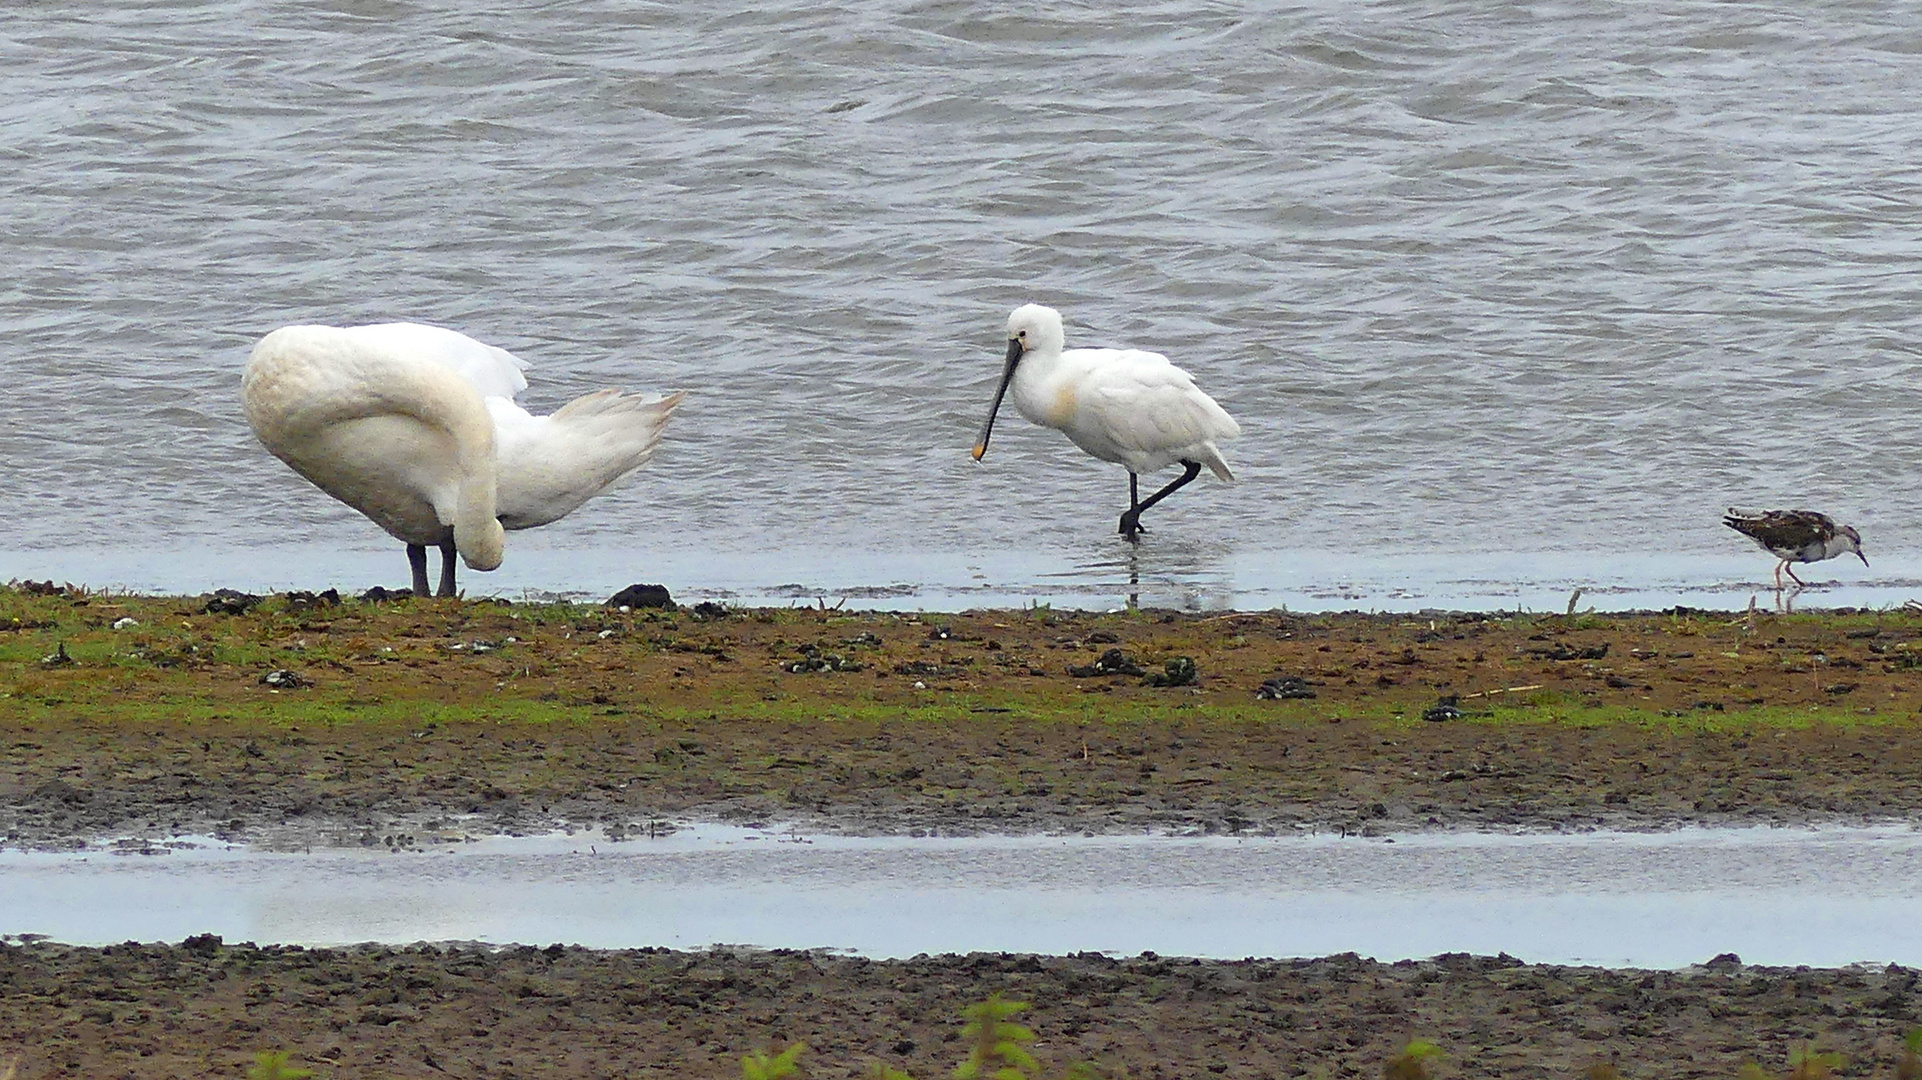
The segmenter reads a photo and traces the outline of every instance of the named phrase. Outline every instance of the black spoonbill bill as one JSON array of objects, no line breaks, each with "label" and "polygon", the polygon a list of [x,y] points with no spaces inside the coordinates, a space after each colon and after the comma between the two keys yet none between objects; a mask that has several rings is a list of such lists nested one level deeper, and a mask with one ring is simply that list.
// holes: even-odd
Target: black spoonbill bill
[{"label": "black spoonbill bill", "polygon": [[[1143,530],[1139,515],[1194,479],[1204,464],[1222,481],[1234,478],[1216,443],[1239,435],[1239,425],[1181,369],[1161,354],[1133,349],[1064,349],[1064,331],[1060,313],[1044,305],[1028,304],[1016,309],[1008,319],[1005,367],[989,413],[971,454],[977,462],[984,456],[1001,402],[1011,388],[1015,408],[1031,422],[1062,431],[1076,446],[1097,459],[1124,465],[1130,476],[1130,508],[1120,516],[1119,533],[1133,542]],[[1177,463],[1185,467],[1182,475],[1144,500],[1139,497],[1138,476]]]},{"label": "black spoonbill bill", "polygon": [[1783,588],[1781,575],[1785,569],[1799,587],[1805,584],[1794,573],[1790,564],[1822,561],[1847,553],[1856,554],[1866,568],[1868,562],[1861,550],[1861,537],[1855,528],[1838,525],[1827,515],[1809,510],[1774,510],[1748,515],[1731,507],[1723,523],[1748,537],[1780,560],[1775,572],[1775,583],[1778,591]]},{"label": "black spoonbill bill", "polygon": [[444,328],[407,322],[338,328],[316,324],[275,329],[255,346],[244,368],[242,394],[247,419],[264,446],[307,480],[364,515],[406,545],[416,595],[428,596],[426,547],[442,550],[439,596],[455,595],[454,554],[478,572],[496,569],[503,559],[504,531],[531,528],[560,519],[648,461],[683,393],[648,398],[608,388],[583,395],[548,416],[532,416],[513,400],[527,385],[523,362],[508,352]]}]

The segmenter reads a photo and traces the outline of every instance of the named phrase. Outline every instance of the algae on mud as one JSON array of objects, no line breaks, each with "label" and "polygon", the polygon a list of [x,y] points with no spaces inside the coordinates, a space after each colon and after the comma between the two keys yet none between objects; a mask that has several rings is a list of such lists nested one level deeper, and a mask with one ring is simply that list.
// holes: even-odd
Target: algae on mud
[{"label": "algae on mud", "polygon": [[[463,821],[470,828],[524,831],[566,820],[635,828],[652,819],[798,820],[813,828],[871,832],[1166,831],[1230,832],[1341,829],[1662,827],[1683,824],[1901,820],[1922,809],[1922,746],[1915,737],[1922,621],[1916,614],[1366,615],[984,612],[945,616],[779,609],[696,613],[438,600],[321,603],[276,597],[236,614],[203,599],[28,592],[0,588],[0,835],[12,844],[57,845],[107,835],[193,833],[343,842]],[[1150,672],[1181,656],[1196,662],[1197,685],[1154,688],[1135,675],[1088,673],[1114,649]],[[1446,697],[1462,716],[1442,723],[1420,719]],[[1279,701],[1256,696],[1264,683],[1289,689]]]}]

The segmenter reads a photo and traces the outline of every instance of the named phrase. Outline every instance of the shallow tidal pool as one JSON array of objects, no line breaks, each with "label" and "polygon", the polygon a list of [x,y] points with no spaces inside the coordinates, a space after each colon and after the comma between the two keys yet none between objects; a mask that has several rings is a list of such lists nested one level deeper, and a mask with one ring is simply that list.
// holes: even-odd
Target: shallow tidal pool
[{"label": "shallow tidal pool", "polygon": [[1350,951],[1384,961],[1451,952],[1506,953],[1529,962],[1674,969],[1732,952],[1751,964],[1835,966],[1858,962],[1922,964],[1922,833],[1903,828],[1756,829],[1520,836],[1444,833],[1375,838],[1076,837],[868,838],[698,825],[661,837],[613,841],[596,832],[453,842],[411,852],[332,850],[301,854],[257,851],[192,838],[154,853],[0,853],[0,934],[38,934],[77,944],[181,939],[191,934],[314,946],[363,942],[470,941],[623,947],[735,945],[846,950],[878,958],[969,951],[1142,953],[1223,958],[1317,956]]}]

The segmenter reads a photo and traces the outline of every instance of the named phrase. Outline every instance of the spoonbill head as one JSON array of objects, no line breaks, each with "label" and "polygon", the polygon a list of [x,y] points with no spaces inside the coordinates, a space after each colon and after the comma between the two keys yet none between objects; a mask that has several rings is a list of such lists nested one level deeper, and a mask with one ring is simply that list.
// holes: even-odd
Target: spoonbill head
[{"label": "spoonbill head", "polygon": [[[1181,369],[1161,354],[1133,349],[1067,349],[1060,313],[1049,307],[1031,303],[1015,309],[1009,318],[1003,371],[987,417],[971,452],[977,462],[985,456],[1001,403],[1011,393],[1015,409],[1031,422],[1061,431],[1080,449],[1098,459],[1123,465],[1130,474],[1130,507],[1120,518],[1118,533],[1132,541],[1142,532],[1140,514],[1195,478],[1204,464],[1223,480],[1234,478],[1216,443],[1238,436],[1239,425]],[[1184,474],[1143,501],[1138,494],[1139,475],[1179,463]]]}]

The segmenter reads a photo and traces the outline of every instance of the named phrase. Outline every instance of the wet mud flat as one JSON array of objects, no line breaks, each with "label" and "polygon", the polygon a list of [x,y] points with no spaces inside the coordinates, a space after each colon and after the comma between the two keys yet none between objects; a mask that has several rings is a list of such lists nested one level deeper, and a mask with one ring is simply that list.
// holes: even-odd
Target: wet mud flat
[{"label": "wet mud flat", "polygon": [[945,1076],[966,1054],[959,1037],[961,1009],[995,991],[1030,1004],[1036,1054],[1052,1071],[1091,1061],[1106,1075],[1204,1077],[1379,1076],[1383,1061],[1414,1037],[1442,1046],[1441,1077],[1568,1077],[1610,1060],[1627,1076],[1730,1076],[1746,1060],[1780,1068],[1790,1050],[1808,1043],[1843,1054],[1853,1075],[1891,1072],[1903,1034],[1922,1019],[1916,971],[1901,968],[1799,969],[1745,967],[1728,958],[1679,973],[1531,966],[1508,959],[1455,955],[1386,965],[1345,955],[1311,960],[1198,961],[1159,957],[962,955],[879,962],[815,952],[759,952],[722,947],[696,952],[430,946],[315,949],[224,944],[207,937],[176,944],[81,948],[45,943],[0,945],[0,1057],[18,1057],[21,1078],[81,1075],[160,1077],[239,1075],[258,1049],[282,1049],[323,1076],[736,1076],[743,1053],[807,1042],[808,1076],[864,1076],[876,1060],[921,1077]]},{"label": "wet mud flat", "polygon": [[[276,846],[335,843],[408,847],[485,832],[530,832],[575,822],[638,833],[693,819],[895,834],[1637,829],[1680,825],[1908,821],[1922,811],[1921,620],[1911,613],[1672,613],[1614,616],[980,612],[946,617],[784,610],[690,612],[464,602],[124,597],[0,588],[0,833],[11,846],[62,847],[125,836],[147,851],[172,834],[209,833]],[[735,1075],[741,1053],[807,1041],[813,1076],[861,1075],[878,1058],[920,1076],[945,1075],[960,1059],[959,1010],[997,990],[1032,1003],[1038,1055],[1057,1068],[1082,1059],[1131,1076],[1369,1076],[1410,1037],[1443,1046],[1442,1076],[1568,1076],[1610,1059],[1628,1076],[1727,1076],[1745,1059],[1775,1067],[1807,1040],[1845,1054],[1856,1075],[1890,1068],[1902,1033],[1921,1021],[1915,972],[1894,968],[1639,971],[1539,966],[1468,956],[1387,965],[1348,957],[1227,963],[1148,957],[974,955],[879,961],[823,953],[454,947],[256,948],[198,939],[183,945],[0,944],[0,1058],[19,1056],[21,1075],[237,1076],[258,1049],[283,1049],[327,1076]]]},{"label": "wet mud flat", "polygon": [[455,601],[366,602],[313,596],[148,598],[0,587],[0,840],[28,848],[196,833],[274,844],[417,844],[479,832],[529,832],[574,822],[636,832],[690,819],[873,833],[1408,831],[1435,828],[1545,830],[1912,820],[1922,808],[1922,618],[1911,612],[1333,615],[1011,611],[922,616],[791,609],[673,611]]}]

